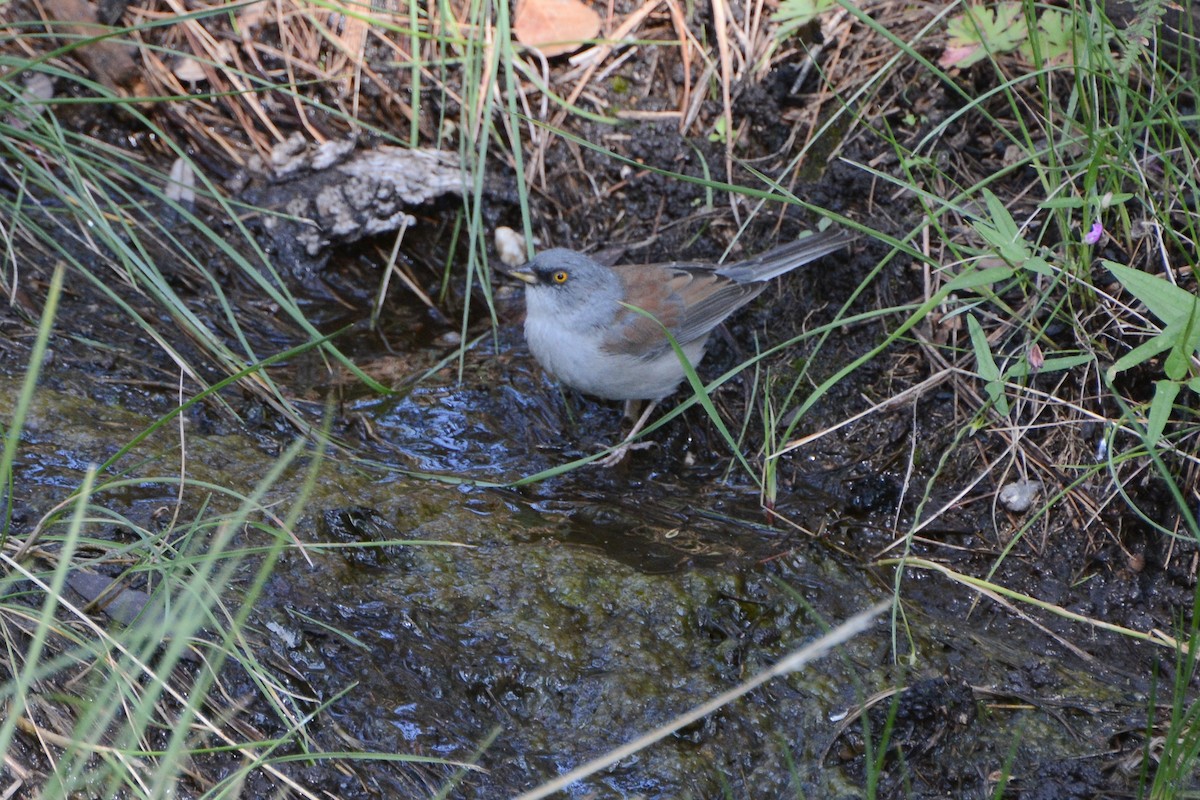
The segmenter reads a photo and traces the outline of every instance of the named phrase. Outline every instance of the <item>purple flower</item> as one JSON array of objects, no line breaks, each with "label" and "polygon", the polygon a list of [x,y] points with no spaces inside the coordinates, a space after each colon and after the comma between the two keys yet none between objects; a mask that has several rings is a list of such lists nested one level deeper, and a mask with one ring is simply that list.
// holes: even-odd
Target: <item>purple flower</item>
[{"label": "purple flower", "polygon": [[1083,241],[1089,245],[1094,245],[1101,239],[1104,233],[1103,225],[1097,221],[1092,226],[1088,233],[1084,236]]}]

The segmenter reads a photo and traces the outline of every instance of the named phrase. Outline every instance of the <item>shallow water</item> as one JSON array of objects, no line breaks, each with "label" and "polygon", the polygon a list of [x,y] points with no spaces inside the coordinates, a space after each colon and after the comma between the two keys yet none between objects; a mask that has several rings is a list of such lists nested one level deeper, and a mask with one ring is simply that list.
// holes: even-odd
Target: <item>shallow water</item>
[{"label": "shallow water", "polygon": [[[620,423],[615,409],[558,393],[505,333],[499,352],[481,347],[467,353],[462,384],[448,369],[397,396],[349,399],[343,417],[369,420],[371,433],[355,452],[331,455],[299,528],[306,543],[375,544],[284,557],[253,614],[261,652],[316,699],[339,696],[313,731],[319,748],[474,759],[485,770],[464,775],[450,796],[492,799],[517,794],[633,738],[753,675],[890,592],[891,571],[866,567],[861,554],[839,552],[839,542],[861,540],[876,523],[825,475],[822,488],[793,484],[781,499],[780,512],[817,537],[764,515],[753,484],[723,470],[689,438],[686,419],[662,429],[660,447],[635,453],[616,471],[587,467],[521,488],[500,486],[600,449]],[[1112,734],[1110,718],[1090,715],[1086,708],[1139,708],[1138,685],[1110,678],[1098,681],[1049,657],[1046,642],[988,606],[971,611],[968,595],[936,579],[915,573],[905,581],[905,615],[878,625],[814,668],[779,680],[573,788],[574,797],[856,797],[863,782],[863,723],[852,713],[865,699],[896,686],[919,684],[914,703],[899,706],[894,736],[907,754],[883,772],[897,790],[917,779],[984,797],[989,775],[1017,745],[1017,765],[1028,766],[1091,751]],[[104,458],[151,420],[112,405],[97,406],[66,393],[43,390],[25,444],[20,482],[29,494],[29,514],[78,481],[83,465]],[[451,778],[449,768],[350,760],[350,782],[327,761],[305,772],[312,784],[344,796],[426,796]],[[247,490],[270,468],[273,456],[254,437],[188,434],[188,475]],[[179,443],[164,430],[125,461],[148,475],[171,474]],[[138,492],[98,498],[135,517],[174,500],[174,490],[149,478]],[[1039,676],[1038,693],[1077,698],[1064,709],[1025,702],[1031,674]],[[421,370],[446,354],[432,347],[413,364]],[[412,477],[413,472],[434,473],[454,483]],[[872,711],[877,737],[887,708]],[[1037,730],[1035,751],[1019,743]],[[274,490],[282,498],[296,488],[287,482]],[[702,466],[685,466],[691,447]]]}]

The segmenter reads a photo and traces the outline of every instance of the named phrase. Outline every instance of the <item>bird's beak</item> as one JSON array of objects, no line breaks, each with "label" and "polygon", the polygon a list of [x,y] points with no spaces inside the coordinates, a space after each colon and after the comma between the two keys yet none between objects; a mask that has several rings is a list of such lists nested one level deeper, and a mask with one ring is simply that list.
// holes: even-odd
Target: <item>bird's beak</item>
[{"label": "bird's beak", "polygon": [[518,269],[506,271],[506,274],[518,280],[530,285],[535,285],[540,282],[538,277],[534,272]]}]

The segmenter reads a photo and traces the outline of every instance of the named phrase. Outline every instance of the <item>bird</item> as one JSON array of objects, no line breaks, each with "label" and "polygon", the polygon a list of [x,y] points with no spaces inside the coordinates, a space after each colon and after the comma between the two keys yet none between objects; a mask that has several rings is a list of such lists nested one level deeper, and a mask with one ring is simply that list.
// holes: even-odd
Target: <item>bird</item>
[{"label": "bird", "polygon": [[524,265],[506,272],[524,284],[526,311],[524,334],[531,353],[547,372],[566,385],[597,398],[625,401],[630,420],[639,402],[650,401],[628,436],[598,463],[609,467],[621,462],[657,404],[673,393],[687,374],[666,332],[670,333],[693,368],[702,360],[710,333],[727,318],[762,293],[772,279],[849,245],[855,237],[839,227],[804,236],[748,259],[723,265],[700,262],[605,265],[582,253],[563,248],[545,249]]}]

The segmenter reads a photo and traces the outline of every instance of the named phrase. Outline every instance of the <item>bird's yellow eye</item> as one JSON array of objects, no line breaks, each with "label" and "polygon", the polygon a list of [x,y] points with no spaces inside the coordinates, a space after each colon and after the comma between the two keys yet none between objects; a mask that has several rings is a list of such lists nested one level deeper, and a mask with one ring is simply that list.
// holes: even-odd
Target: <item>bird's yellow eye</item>
[{"label": "bird's yellow eye", "polygon": [[568,272],[561,270],[555,272],[552,276],[552,280],[557,284],[563,284],[568,281]]}]

